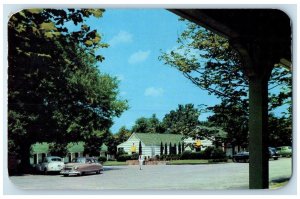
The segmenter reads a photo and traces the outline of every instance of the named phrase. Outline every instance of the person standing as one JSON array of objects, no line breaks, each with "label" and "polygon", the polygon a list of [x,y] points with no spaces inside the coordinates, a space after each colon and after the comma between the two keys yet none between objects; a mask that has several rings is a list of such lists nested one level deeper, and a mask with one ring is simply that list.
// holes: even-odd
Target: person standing
[{"label": "person standing", "polygon": [[142,171],[143,159],[142,155],[139,155],[139,160],[138,158],[139,164],[140,171],[141,169]]}]

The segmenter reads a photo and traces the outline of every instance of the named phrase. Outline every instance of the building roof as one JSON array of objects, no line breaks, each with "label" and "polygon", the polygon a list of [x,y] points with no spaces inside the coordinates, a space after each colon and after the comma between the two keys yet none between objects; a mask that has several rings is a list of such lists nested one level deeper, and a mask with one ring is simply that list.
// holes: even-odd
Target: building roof
[{"label": "building roof", "polygon": [[174,134],[167,134],[149,133],[133,133],[146,145],[160,145],[162,141],[163,144],[167,143],[168,145],[171,141],[172,144],[178,144],[178,143],[183,141],[183,137],[182,135]]},{"label": "building roof", "polygon": [[39,143],[33,144],[31,150],[32,148],[32,153],[48,153],[49,149],[49,144],[45,142],[41,142],[43,143]]},{"label": "building roof", "polygon": [[84,144],[86,143],[82,142],[78,142],[76,143],[69,143],[67,146],[68,152],[73,153],[79,152],[83,152],[84,150]]},{"label": "building roof", "polygon": [[108,150],[108,148],[106,144],[104,143],[103,143],[100,148],[100,151],[105,152],[109,151]]},{"label": "building roof", "polygon": [[[49,143],[43,142],[41,143],[36,143],[32,145],[32,153],[49,153]],[[76,143],[69,143],[67,146],[68,153],[69,152],[73,153],[78,152],[83,152],[84,150],[84,142],[80,142]]]}]

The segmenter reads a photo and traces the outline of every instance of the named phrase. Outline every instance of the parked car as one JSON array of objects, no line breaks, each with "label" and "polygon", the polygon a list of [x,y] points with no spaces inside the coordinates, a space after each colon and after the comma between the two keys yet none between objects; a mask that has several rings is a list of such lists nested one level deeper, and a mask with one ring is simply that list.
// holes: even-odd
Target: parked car
[{"label": "parked car", "polygon": [[103,170],[103,166],[97,160],[97,159],[89,157],[80,157],[73,159],[71,163],[67,163],[64,168],[60,173],[61,174],[65,176],[74,175],[82,175],[88,173],[95,172],[98,174]]},{"label": "parked car", "polygon": [[243,151],[238,153],[232,156],[234,157],[232,158],[233,162],[249,162],[249,152],[245,151]]},{"label": "parked car", "polygon": [[278,154],[276,149],[272,147],[268,147],[269,153],[269,158],[273,158],[274,160],[278,160],[279,156],[279,154]]},{"label": "parked car", "polygon": [[35,167],[38,172],[42,172],[42,173],[46,174],[50,172],[60,172],[64,167],[64,163],[62,158],[57,156],[48,156],[43,159],[42,163],[37,164]]},{"label": "parked car", "polygon": [[290,146],[279,146],[281,147],[277,147],[276,149],[279,155],[279,156],[284,157],[291,157],[292,155],[292,147]]},{"label": "parked car", "polygon": [[[241,152],[240,152],[234,155],[233,156],[232,160],[234,161],[232,162],[249,162],[249,152],[245,151]],[[269,147],[268,148],[269,157],[271,160],[271,158],[275,160],[276,160],[280,157],[279,156],[275,148]]]}]

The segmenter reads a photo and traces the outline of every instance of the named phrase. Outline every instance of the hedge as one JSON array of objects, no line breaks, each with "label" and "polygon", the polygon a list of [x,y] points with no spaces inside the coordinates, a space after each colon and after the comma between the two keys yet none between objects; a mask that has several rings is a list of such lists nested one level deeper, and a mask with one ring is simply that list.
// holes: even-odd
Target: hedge
[{"label": "hedge", "polygon": [[214,159],[222,159],[226,158],[226,154],[220,149],[212,147],[207,147],[205,150],[198,152],[184,151],[181,155],[180,159]]},{"label": "hedge", "polygon": [[140,156],[136,153],[131,155],[126,154],[122,154],[117,156],[116,160],[119,161],[135,160],[138,160],[138,156]]}]

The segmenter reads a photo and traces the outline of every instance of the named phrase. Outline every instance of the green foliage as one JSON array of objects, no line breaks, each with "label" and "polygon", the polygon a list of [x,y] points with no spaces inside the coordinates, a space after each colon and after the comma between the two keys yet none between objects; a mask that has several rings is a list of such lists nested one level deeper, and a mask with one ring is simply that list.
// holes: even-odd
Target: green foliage
[{"label": "green foliage", "polygon": [[107,158],[104,156],[99,156],[98,161],[102,163],[107,161]]},{"label": "green foliage", "polygon": [[128,160],[131,160],[131,155],[123,154],[118,156],[117,156],[116,160],[120,162],[124,162]]},{"label": "green foliage", "polygon": [[114,155],[118,154],[117,153],[117,145],[118,145],[126,141],[131,135],[131,131],[125,128],[127,127],[123,126],[122,126],[116,134],[113,134],[109,132],[105,137],[103,142],[108,146],[108,153]]},{"label": "green foliage", "polygon": [[67,156],[68,151],[67,150],[67,145],[66,143],[62,144],[58,143],[50,143],[49,146],[49,151],[51,154],[51,155],[63,157]]},{"label": "green foliage", "polygon": [[270,114],[269,117],[269,123],[268,127],[269,137],[269,146],[277,147],[280,146],[291,146],[292,144],[292,129],[291,122],[289,118],[281,117],[280,118],[276,117],[272,114]]},{"label": "green foliage", "polygon": [[139,154],[137,153],[135,153],[131,155],[131,160],[138,160],[139,156]]},{"label": "green foliage", "polygon": [[117,161],[123,162],[129,160],[138,160],[138,158],[139,154],[136,153],[131,155],[125,154],[121,154],[117,156]]},{"label": "green foliage", "polygon": [[[178,48],[168,52],[163,52],[159,58],[165,64],[175,68],[179,71],[194,84],[200,88],[207,91],[209,95],[214,95],[222,101],[221,103],[203,110],[214,113],[208,120],[211,126],[216,126],[220,127],[228,134],[226,142],[236,145],[247,145],[248,141],[248,117],[249,109],[248,98],[249,82],[243,70],[241,58],[237,51],[230,45],[228,40],[206,29],[195,24],[181,19],[186,22],[187,28],[181,34],[178,39]],[[292,108],[291,103],[292,84],[291,71],[284,69],[278,63],[272,72],[269,83],[269,110],[273,111],[275,107],[286,106],[285,117],[291,119],[291,112]]]},{"label": "green foliage", "polygon": [[[107,44],[102,43],[100,35],[94,30],[84,24],[85,19],[93,15],[98,17],[102,16],[103,10],[96,9],[92,10],[84,9],[42,9],[40,10],[23,10],[13,15],[8,22],[8,61],[9,65],[8,72],[8,130],[9,150],[13,145],[20,146],[15,150],[22,158],[22,164],[29,164],[29,152],[31,144],[40,141],[53,142],[60,146],[66,146],[67,142],[86,141],[94,131],[105,131],[111,126],[113,117],[117,117],[128,108],[126,101],[118,99],[118,79],[100,73],[96,66],[100,56],[97,52],[101,48],[107,48]],[[70,23],[77,25],[81,24],[82,28],[78,31],[69,30]],[[56,153],[62,153],[63,149],[59,146]],[[93,41],[92,45],[86,45],[86,41]]]},{"label": "green foliage", "polygon": [[119,144],[124,142],[128,140],[128,139],[131,135],[131,131],[125,128],[127,127],[124,126],[123,125],[115,135],[115,138]]},{"label": "green foliage", "polygon": [[198,117],[199,119],[200,113],[199,111],[196,107],[195,109],[193,104],[187,104],[185,105],[178,105],[178,107],[175,111],[173,110],[166,114],[164,118],[163,119],[163,125],[166,130],[166,133],[177,134],[181,134],[187,136],[192,136],[191,133],[196,127],[199,123]]},{"label": "green foliage", "polygon": [[86,135],[84,141],[85,139],[84,150],[84,154],[89,154],[89,156],[99,156],[100,150],[100,146],[102,146],[104,137],[106,137],[107,133],[108,132],[102,131],[96,130],[98,131],[94,131]]},{"label": "green foliage", "polygon": [[139,143],[139,153],[137,154],[142,155],[142,145],[140,140]]},{"label": "green foliage", "polygon": [[147,118],[143,117],[137,119],[135,122],[134,126],[133,126],[131,131],[133,132],[140,133],[164,133],[165,131],[165,130],[162,124],[156,116],[154,113],[151,118]]},{"label": "green foliage", "polygon": [[169,154],[168,153],[167,147],[167,143],[165,143],[164,152],[165,155]]},{"label": "green foliage", "polygon": [[226,159],[226,154],[220,149],[213,147],[207,147],[206,149],[199,152],[185,151],[181,154],[180,158],[181,160],[190,159],[194,160],[197,159]]},{"label": "green foliage", "polygon": [[160,155],[162,156],[163,155],[163,151],[164,147],[163,148],[163,143],[161,141],[160,148]]}]

